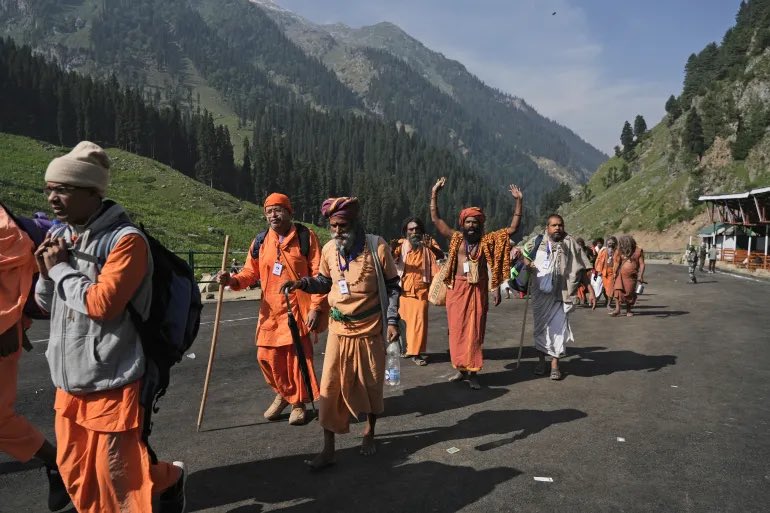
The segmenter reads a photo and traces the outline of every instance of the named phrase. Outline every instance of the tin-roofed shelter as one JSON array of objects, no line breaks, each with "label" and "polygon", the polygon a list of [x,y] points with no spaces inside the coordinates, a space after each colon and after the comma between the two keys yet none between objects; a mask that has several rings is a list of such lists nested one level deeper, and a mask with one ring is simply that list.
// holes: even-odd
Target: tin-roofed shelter
[{"label": "tin-roofed shelter", "polygon": [[741,193],[701,196],[699,200],[707,204],[711,225],[703,228],[700,233],[703,238],[711,238],[710,242],[719,248],[719,259],[739,265],[744,265],[750,269],[762,268],[770,270],[770,257],[768,251],[770,243],[770,186]]}]

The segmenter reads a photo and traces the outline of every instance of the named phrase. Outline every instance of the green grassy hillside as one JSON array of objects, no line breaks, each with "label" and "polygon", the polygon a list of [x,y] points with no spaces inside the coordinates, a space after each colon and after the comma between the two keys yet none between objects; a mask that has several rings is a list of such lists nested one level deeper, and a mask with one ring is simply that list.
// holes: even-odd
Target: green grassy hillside
[{"label": "green grassy hillside", "polygon": [[[261,207],[235,198],[227,194],[210,188],[166,166],[121,150],[107,149],[112,162],[111,184],[107,196],[123,205],[136,223],[143,223],[150,232],[170,249],[177,251],[187,250],[221,252],[225,233],[230,235],[232,250],[246,250],[257,231],[266,227]],[[36,211],[50,212],[43,193],[45,169],[50,160],[65,153],[67,149],[23,137],[0,133],[0,199],[20,215],[29,215]],[[328,232],[321,229],[320,238],[328,240]],[[217,257],[205,258],[208,263]]]},{"label": "green grassy hillside", "polygon": [[619,157],[614,157],[601,165],[580,194],[562,209],[571,231],[589,236],[603,236],[609,234],[636,231],[660,231],[672,223],[691,218],[703,207],[697,206],[691,209],[682,207],[688,177],[687,173],[672,173],[667,157],[667,153],[671,134],[667,126],[662,122],[646,135],[644,143],[645,149],[636,161],[629,163]]}]

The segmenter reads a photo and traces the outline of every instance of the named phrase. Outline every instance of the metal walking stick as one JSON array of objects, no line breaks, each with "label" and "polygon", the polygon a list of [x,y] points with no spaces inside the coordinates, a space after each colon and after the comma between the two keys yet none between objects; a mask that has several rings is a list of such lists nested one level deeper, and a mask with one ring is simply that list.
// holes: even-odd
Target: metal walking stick
[{"label": "metal walking stick", "polygon": [[[208,387],[214,360],[219,331],[219,326],[224,290],[224,286],[220,282],[212,337],[211,347],[204,384],[203,392],[197,422],[197,431],[200,431],[200,427],[202,423],[207,399]],[[229,235],[225,235],[224,247],[221,265],[221,271],[224,272],[226,268],[229,248]]]}]

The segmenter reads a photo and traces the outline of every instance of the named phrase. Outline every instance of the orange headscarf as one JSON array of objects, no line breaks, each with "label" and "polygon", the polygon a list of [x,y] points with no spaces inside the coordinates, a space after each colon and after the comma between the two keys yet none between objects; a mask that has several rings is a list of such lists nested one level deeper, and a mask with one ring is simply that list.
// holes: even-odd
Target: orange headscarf
[{"label": "orange headscarf", "polygon": [[485,215],[482,209],[478,207],[469,207],[464,209],[460,212],[459,219],[460,225],[462,226],[468,217],[473,217],[479,220],[480,223],[484,223],[486,219]]},{"label": "orange headscarf", "polygon": [[264,207],[265,209],[271,206],[280,206],[284,208],[290,212],[288,213],[293,213],[293,209],[290,200],[286,195],[279,193],[271,193],[266,199],[264,203]]}]

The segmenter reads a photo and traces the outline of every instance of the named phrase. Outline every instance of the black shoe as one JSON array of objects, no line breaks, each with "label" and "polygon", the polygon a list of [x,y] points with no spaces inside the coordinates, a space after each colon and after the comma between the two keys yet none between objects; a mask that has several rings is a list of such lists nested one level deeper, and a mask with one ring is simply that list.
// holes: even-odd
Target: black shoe
[{"label": "black shoe", "polygon": [[57,511],[62,509],[70,504],[71,500],[67,492],[60,474],[57,468],[51,468],[46,465],[46,473],[49,483],[48,505],[49,511]]},{"label": "black shoe", "polygon": [[161,494],[160,499],[160,513],[184,513],[186,509],[186,496],[185,492],[186,478],[186,468],[183,462],[176,461],[172,464],[181,469],[181,475],[177,482]]}]

